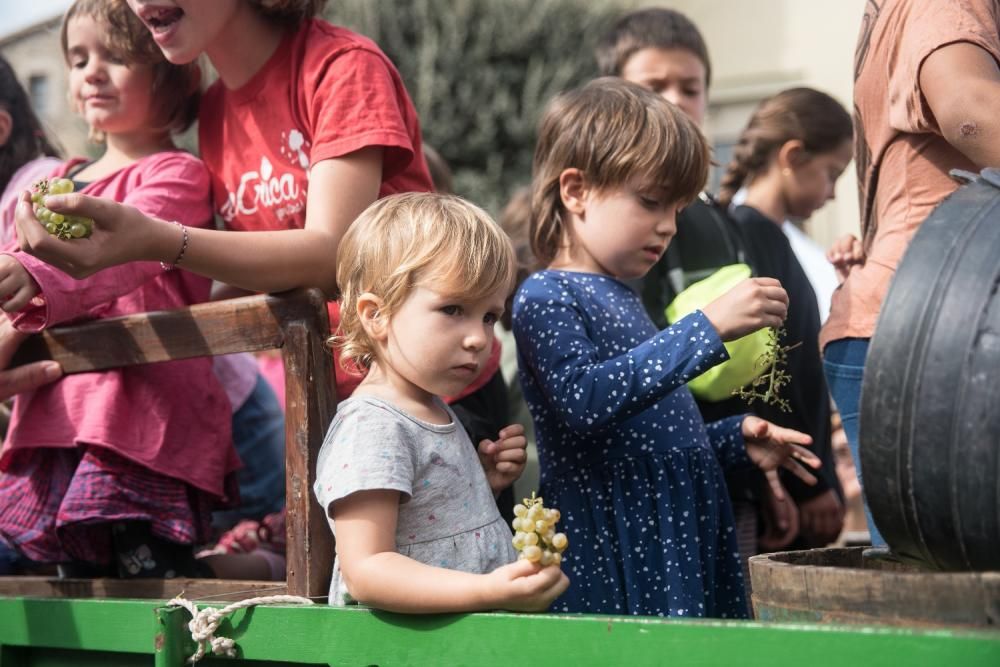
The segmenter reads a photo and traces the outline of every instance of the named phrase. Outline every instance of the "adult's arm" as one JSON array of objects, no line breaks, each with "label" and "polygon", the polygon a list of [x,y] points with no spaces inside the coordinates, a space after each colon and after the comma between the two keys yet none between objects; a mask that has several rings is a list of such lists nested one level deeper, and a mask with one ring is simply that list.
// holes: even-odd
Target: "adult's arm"
[{"label": "adult's arm", "polygon": [[12,369],[7,369],[7,365],[20,345],[27,336],[15,330],[9,319],[5,317],[0,317],[0,370],[0,401],[22,392],[35,389],[53,381],[62,375],[62,371],[58,363],[54,361],[44,361],[36,362]]},{"label": "adult's arm", "polygon": [[1000,167],[1000,70],[994,57],[982,47],[969,42],[956,42],[939,48],[926,57],[919,71],[919,82],[922,95],[933,115],[944,138],[955,148],[980,167]]}]

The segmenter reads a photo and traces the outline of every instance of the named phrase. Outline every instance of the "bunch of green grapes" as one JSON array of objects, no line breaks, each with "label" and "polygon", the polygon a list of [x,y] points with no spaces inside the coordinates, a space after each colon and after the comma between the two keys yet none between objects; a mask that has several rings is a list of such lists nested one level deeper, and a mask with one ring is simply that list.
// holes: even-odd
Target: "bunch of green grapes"
[{"label": "bunch of green grapes", "polygon": [[516,532],[512,541],[514,546],[520,553],[520,558],[539,563],[544,566],[561,564],[562,552],[568,547],[568,539],[565,534],[555,532],[555,524],[560,520],[560,513],[557,509],[544,507],[543,498],[537,497],[532,492],[532,498],[523,500],[523,504],[517,504],[514,508],[515,517],[512,522],[512,526]]},{"label": "bunch of green grapes", "polygon": [[88,237],[92,234],[93,220],[80,216],[64,215],[47,209],[43,204],[44,199],[47,195],[66,194],[74,191],[74,183],[68,178],[57,178],[52,180],[43,179],[35,183],[31,189],[32,195],[33,209],[36,217],[45,227],[48,233],[61,239],[75,239]]}]

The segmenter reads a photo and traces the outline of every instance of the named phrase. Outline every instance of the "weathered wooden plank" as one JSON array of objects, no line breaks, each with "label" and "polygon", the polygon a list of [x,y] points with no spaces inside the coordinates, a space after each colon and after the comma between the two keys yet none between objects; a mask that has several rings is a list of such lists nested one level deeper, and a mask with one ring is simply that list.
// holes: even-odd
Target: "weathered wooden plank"
[{"label": "weathered wooden plank", "polygon": [[[326,300],[319,290],[299,290],[278,295],[259,295],[197,305],[181,309],[133,315],[49,330],[25,341],[12,364],[16,365],[40,359],[58,360],[66,373],[78,373],[131,365],[281,347],[285,367],[286,389],[286,476],[288,593],[320,597],[326,592],[332,568],[333,541],[326,519],[311,493],[319,449],[334,412],[337,400],[333,384],[332,355],[325,344],[329,331]],[[77,582],[62,589],[49,585],[48,594],[58,596],[90,594],[136,596],[131,586],[147,587],[151,584],[128,584],[129,588],[101,583],[89,588]],[[9,580],[0,579],[0,596],[25,594]],[[188,584],[188,589],[213,590],[211,584]],[[177,590],[171,582],[163,582],[163,590]],[[41,588],[34,587],[31,594],[45,595]],[[78,592],[60,594],[61,590]]]},{"label": "weathered wooden plank", "polygon": [[286,379],[286,461],[287,581],[290,594],[312,597],[324,595],[328,590],[334,556],[333,539],[324,512],[314,498],[311,487],[315,479],[318,453],[336,406],[335,389],[329,380],[332,376],[332,354],[324,343],[329,328],[324,308],[317,313],[314,309],[311,319],[306,312],[302,317],[290,318],[284,328],[286,344],[282,349]]},{"label": "weathered wooden plank", "polygon": [[180,578],[170,579],[145,579],[127,580],[111,578],[79,579],[61,579],[54,577],[22,576],[0,577],[0,589],[5,597],[80,599],[110,599],[114,598],[131,599],[163,600],[172,598],[182,593],[189,598],[202,598],[221,601],[233,601],[261,595],[287,594],[287,587],[283,582]]},{"label": "weathered wooden plank", "polygon": [[822,549],[761,555],[751,558],[750,566],[753,583],[753,602],[756,615],[765,620],[874,624],[886,624],[914,627],[996,628],[1000,622],[1000,572],[933,572],[914,566],[886,560],[862,560],[862,547],[849,549]]},{"label": "weathered wooden plank", "polygon": [[59,362],[66,373],[84,372],[131,365],[282,347],[284,341],[280,319],[291,311],[288,301],[306,298],[302,293],[288,293],[284,295],[258,295],[196,305],[181,309],[140,314],[51,329],[26,341],[15,356],[12,365],[18,365],[40,359],[53,359]]}]

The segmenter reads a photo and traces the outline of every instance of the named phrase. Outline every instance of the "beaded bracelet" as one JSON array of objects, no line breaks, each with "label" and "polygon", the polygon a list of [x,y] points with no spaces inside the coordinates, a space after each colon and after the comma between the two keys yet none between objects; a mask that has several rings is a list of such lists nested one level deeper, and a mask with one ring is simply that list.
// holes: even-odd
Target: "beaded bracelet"
[{"label": "beaded bracelet", "polygon": [[179,264],[183,259],[189,244],[189,235],[188,228],[184,225],[176,221],[169,221],[173,224],[178,226],[182,231],[182,242],[181,247],[177,256],[170,266],[161,261],[161,267],[165,270],[170,270]]}]

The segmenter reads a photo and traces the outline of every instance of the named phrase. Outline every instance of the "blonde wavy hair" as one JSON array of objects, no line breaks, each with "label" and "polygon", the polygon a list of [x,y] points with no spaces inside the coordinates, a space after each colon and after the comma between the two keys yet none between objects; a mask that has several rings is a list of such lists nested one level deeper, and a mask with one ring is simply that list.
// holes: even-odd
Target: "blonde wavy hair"
[{"label": "blonde wavy hair", "polygon": [[456,196],[431,193],[407,193],[386,197],[372,204],[350,227],[339,245],[337,279],[341,294],[341,322],[339,331],[328,340],[328,345],[341,349],[341,365],[356,364],[367,369],[376,358],[375,344],[367,335],[357,311],[358,298],[370,292],[380,298],[379,317],[392,317],[416,286],[426,286],[446,295],[473,301],[501,291],[506,296],[513,288],[517,264],[513,248],[507,236],[484,210]]},{"label": "blonde wavy hair", "polygon": [[687,204],[696,198],[707,181],[710,159],[708,144],[697,125],[676,107],[654,93],[620,79],[605,76],[557,97],[549,104],[541,120],[533,163],[531,245],[540,266],[547,266],[570,239],[560,192],[560,177],[564,170],[574,168],[582,171],[588,184],[599,191],[628,187],[655,187],[664,189],[666,201]]}]

